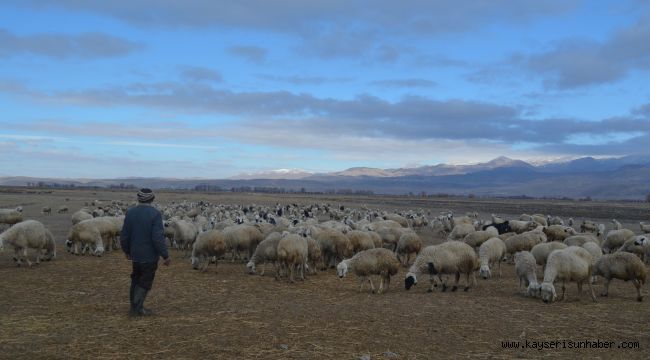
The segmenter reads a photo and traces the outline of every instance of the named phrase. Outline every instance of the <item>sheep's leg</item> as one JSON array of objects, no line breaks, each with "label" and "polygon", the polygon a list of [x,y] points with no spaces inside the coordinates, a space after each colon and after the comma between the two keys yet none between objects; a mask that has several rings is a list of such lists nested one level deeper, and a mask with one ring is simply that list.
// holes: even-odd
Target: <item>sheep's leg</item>
[{"label": "sheep's leg", "polygon": [[467,272],[466,275],[466,285],[464,289],[464,291],[468,291],[470,287],[470,274],[471,276],[472,272]]},{"label": "sheep's leg", "polygon": [[455,281],[454,286],[453,286],[451,291],[453,292],[457,290],[460,278],[460,272],[456,272],[454,276],[455,276]]},{"label": "sheep's leg", "polygon": [[381,294],[383,290],[384,284],[384,280],[383,276],[380,275],[380,283],[378,291],[378,294]]},{"label": "sheep's leg", "polygon": [[14,250],[15,254],[14,258],[16,263],[16,266],[20,267],[22,264],[22,258],[20,254],[22,249],[19,247],[15,247]]},{"label": "sheep's leg", "polygon": [[364,277],[359,277],[359,281],[360,285],[359,291],[361,294],[364,285],[366,281],[366,278]]},{"label": "sheep's leg", "polygon": [[577,282],[578,294],[581,295],[582,293],[583,287],[583,283],[581,282]]},{"label": "sheep's leg", "polygon": [[560,301],[564,300],[566,288],[566,282],[563,282],[562,285],[562,293],[560,298],[559,299]]},{"label": "sheep's leg", "polygon": [[372,279],[369,275],[367,278],[369,282],[371,287],[372,293],[375,293],[376,291],[372,281]]},{"label": "sheep's leg", "polygon": [[637,293],[637,301],[641,302],[642,300],[643,302],[643,297],[641,293],[641,282],[637,279],[636,279],[632,281],[632,282],[636,289]]},{"label": "sheep's leg", "polygon": [[596,299],[592,285],[589,281],[587,281],[587,285],[588,285],[591,297],[593,302],[596,302]]},{"label": "sheep's leg", "polygon": [[294,277],[294,272],[295,266],[294,264],[290,264],[289,266],[288,264],[289,278],[290,282],[293,283],[295,282]]},{"label": "sheep's leg", "polygon": [[385,289],[381,292],[387,292],[390,286],[390,279],[391,281],[390,275],[387,275],[385,278],[384,282],[385,284]]},{"label": "sheep's leg", "polygon": [[27,254],[27,249],[26,247],[22,249],[22,255],[25,260],[26,261],[28,266],[31,267],[32,265],[31,261],[28,259]]},{"label": "sheep's leg", "polygon": [[611,280],[612,279],[604,278],[604,288],[600,295],[601,296],[605,297],[608,296],[609,285]]},{"label": "sheep's leg", "polygon": [[501,279],[502,275],[501,266],[501,261],[497,261],[498,271],[499,275],[499,279]]},{"label": "sheep's leg", "polygon": [[430,275],[429,277],[430,285],[429,290],[428,288],[427,292],[433,292],[434,285],[435,281],[435,277]]}]

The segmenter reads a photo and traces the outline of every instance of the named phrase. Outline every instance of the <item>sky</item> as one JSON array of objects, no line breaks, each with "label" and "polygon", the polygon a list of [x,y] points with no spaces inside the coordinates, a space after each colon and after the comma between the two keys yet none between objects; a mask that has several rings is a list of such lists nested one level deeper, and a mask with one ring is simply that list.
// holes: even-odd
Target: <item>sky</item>
[{"label": "sky", "polygon": [[0,176],[27,176],[72,178],[164,177],[185,178],[223,178],[278,169],[299,169],[312,172],[338,171],[352,167],[400,168],[445,163],[462,164],[475,163],[501,156],[533,161],[582,156],[614,156],[650,154],[650,3],[642,0],[598,1],[556,0],[427,1],[251,0],[227,1],[201,0],[82,1],[78,0],[2,0],[0,10]]}]

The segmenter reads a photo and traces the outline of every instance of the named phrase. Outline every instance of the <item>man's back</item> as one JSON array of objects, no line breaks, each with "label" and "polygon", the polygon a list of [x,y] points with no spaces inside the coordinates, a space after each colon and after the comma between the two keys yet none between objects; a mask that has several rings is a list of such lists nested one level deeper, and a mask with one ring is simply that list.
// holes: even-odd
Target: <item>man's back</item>
[{"label": "man's back", "polygon": [[123,250],[128,253],[134,262],[156,262],[161,255],[164,259],[168,257],[167,247],[164,237],[164,231],[161,214],[157,209],[147,204],[141,204],[128,210],[125,217],[121,235],[121,243]]}]

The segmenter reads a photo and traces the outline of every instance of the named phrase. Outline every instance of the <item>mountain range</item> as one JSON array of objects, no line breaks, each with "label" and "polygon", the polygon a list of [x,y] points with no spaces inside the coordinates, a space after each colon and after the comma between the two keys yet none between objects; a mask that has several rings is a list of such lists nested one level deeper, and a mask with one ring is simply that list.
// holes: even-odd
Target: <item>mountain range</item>
[{"label": "mountain range", "polygon": [[321,192],[372,192],[378,194],[400,194],[415,193],[488,196],[510,197],[525,196],[533,197],[615,199],[644,200],[650,192],[650,155],[635,155],[615,158],[600,158],[586,157],[539,163],[530,163],[525,161],[501,157],[482,163],[463,165],[440,164],[408,168],[386,169],[359,167],[328,173],[312,173],[301,170],[284,169],[261,173],[244,174],[225,179],[122,178],[118,179],[54,179],[19,177],[0,177],[0,185],[11,186],[26,186],[30,183],[109,187],[118,185],[147,186],[154,188],[191,189],[198,187],[228,189],[235,188],[273,188],[294,191]]}]

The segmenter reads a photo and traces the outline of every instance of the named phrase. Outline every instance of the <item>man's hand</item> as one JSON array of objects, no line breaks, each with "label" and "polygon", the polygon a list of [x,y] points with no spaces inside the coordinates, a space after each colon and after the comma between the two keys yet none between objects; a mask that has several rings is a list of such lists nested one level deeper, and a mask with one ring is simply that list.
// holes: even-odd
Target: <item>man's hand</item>
[{"label": "man's hand", "polygon": [[130,255],[131,254],[125,254],[125,256],[127,260],[131,260],[132,259]]},{"label": "man's hand", "polygon": [[171,262],[171,258],[169,256],[168,258],[163,260],[163,264],[166,266],[169,266]]}]

